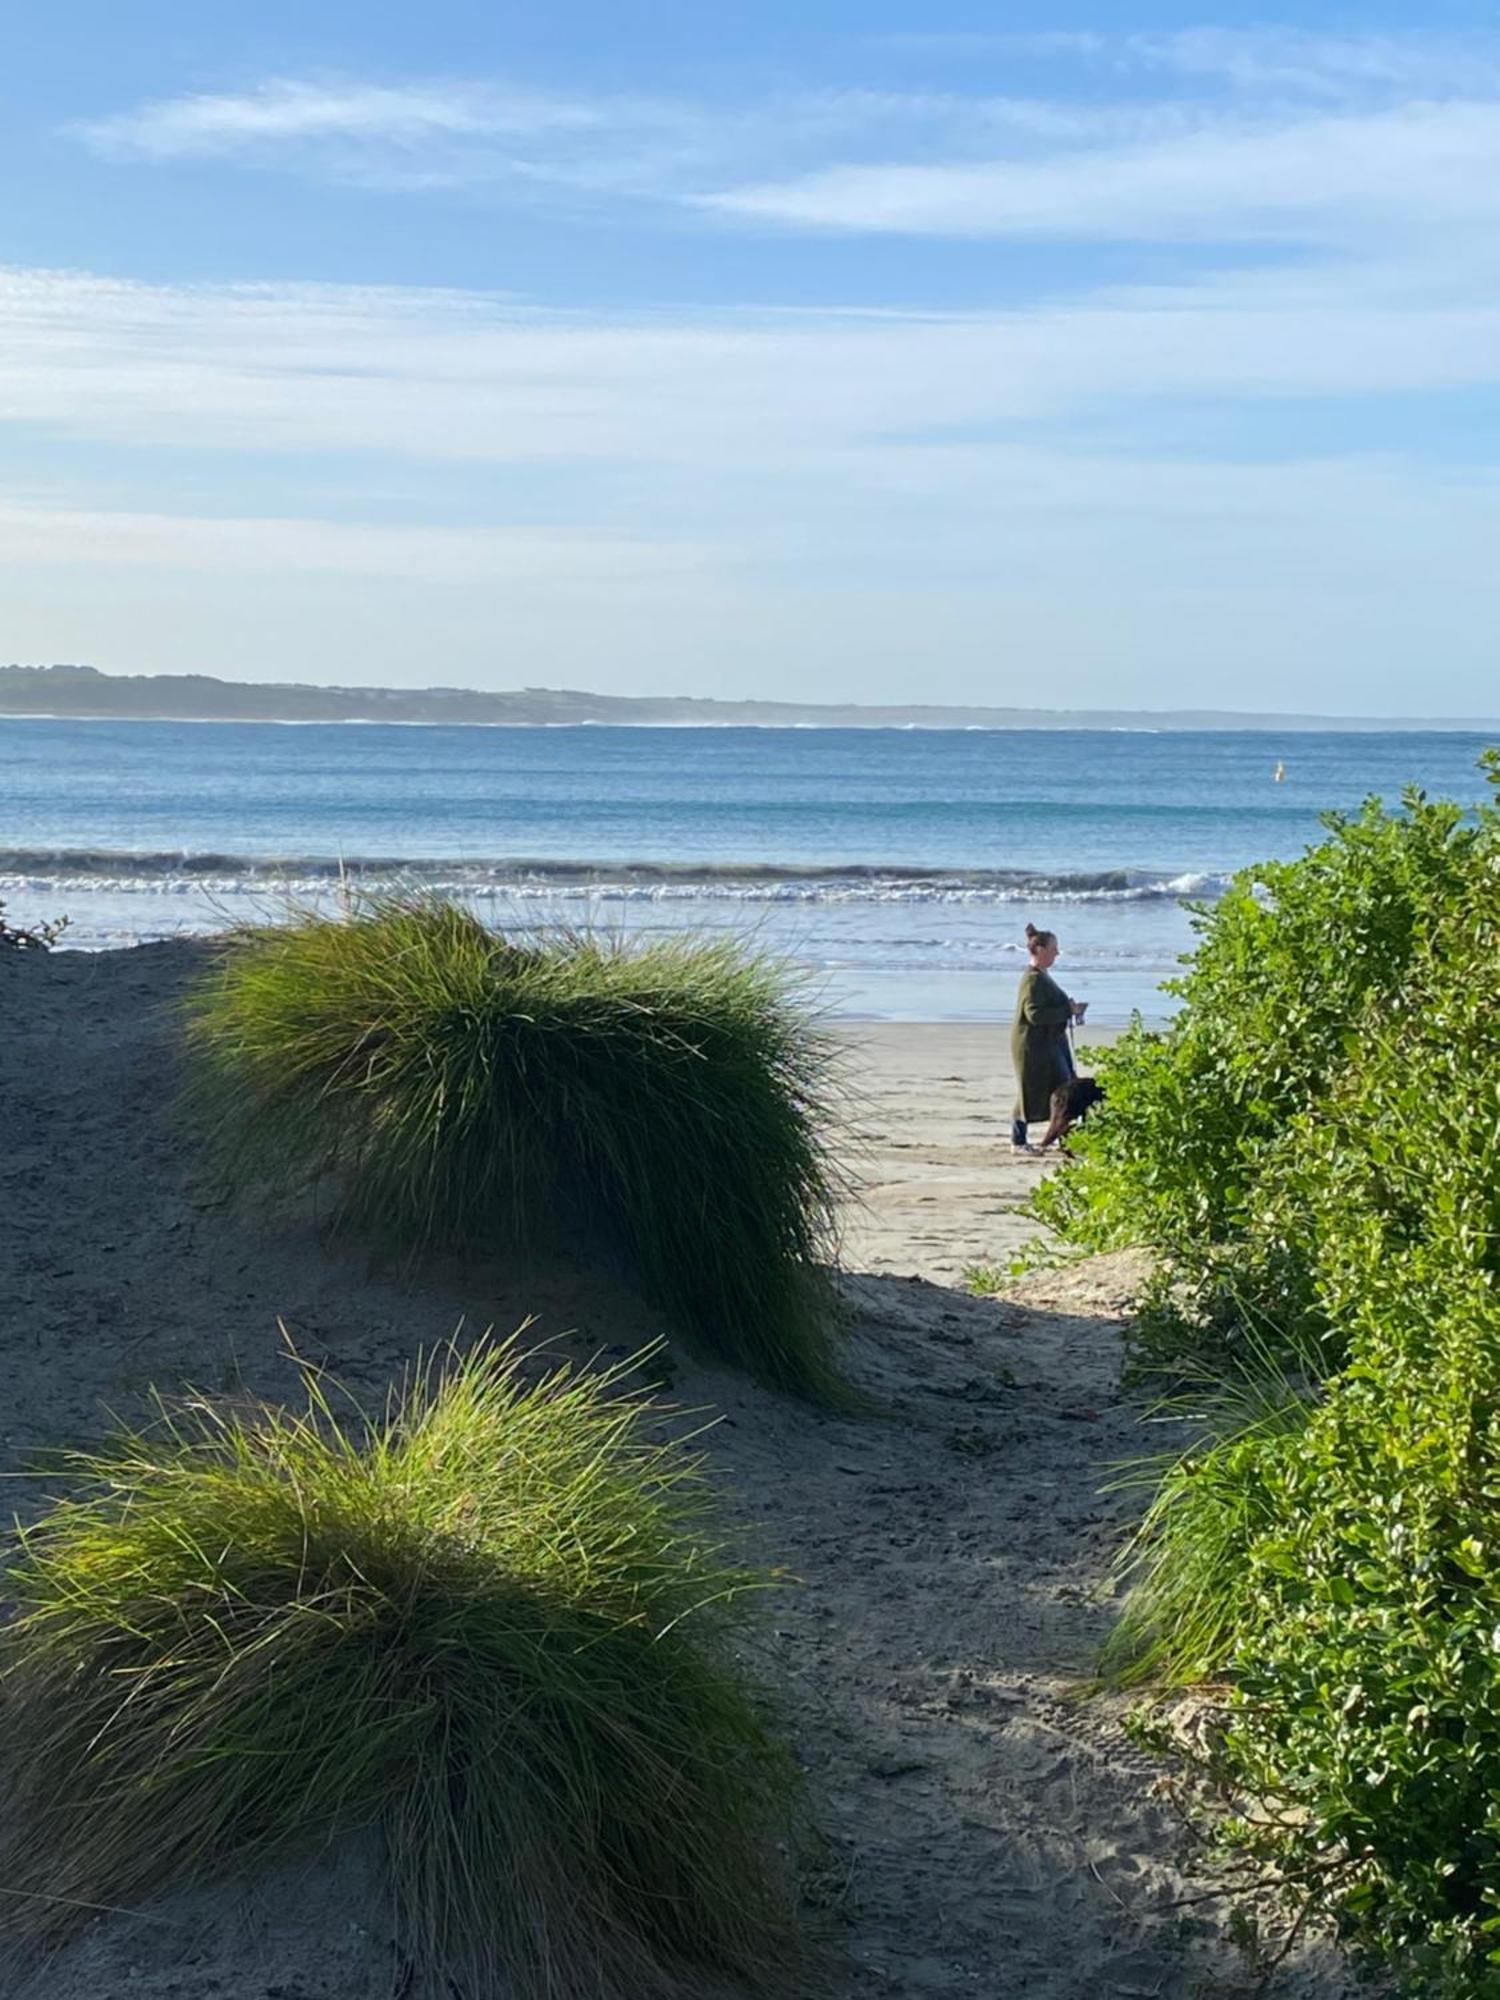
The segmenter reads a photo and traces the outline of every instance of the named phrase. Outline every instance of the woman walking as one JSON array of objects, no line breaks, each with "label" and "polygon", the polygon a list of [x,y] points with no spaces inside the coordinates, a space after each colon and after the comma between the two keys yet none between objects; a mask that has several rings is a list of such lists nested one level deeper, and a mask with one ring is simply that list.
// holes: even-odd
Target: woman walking
[{"label": "woman walking", "polygon": [[1012,1149],[1028,1154],[1037,1151],[1028,1141],[1028,1122],[1050,1120],[1052,1091],[1075,1075],[1067,1033],[1070,1022],[1082,1019],[1087,1003],[1073,1001],[1053,978],[1050,969],[1060,953],[1055,933],[1038,929],[1028,922],[1026,932],[1030,962],[1020,981],[1011,1045],[1018,1090],[1012,1126]]}]

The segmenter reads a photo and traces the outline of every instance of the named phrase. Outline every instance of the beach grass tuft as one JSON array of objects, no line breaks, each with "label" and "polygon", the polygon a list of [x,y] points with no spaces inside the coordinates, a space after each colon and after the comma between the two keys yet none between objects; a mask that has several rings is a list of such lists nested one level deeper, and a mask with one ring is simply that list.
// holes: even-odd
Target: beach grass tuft
[{"label": "beach grass tuft", "polygon": [[1315,1405],[1309,1379],[1289,1368],[1284,1350],[1249,1337],[1246,1355],[1163,1403],[1157,1415],[1191,1421],[1197,1436],[1188,1449],[1149,1457],[1123,1468],[1116,1489],[1143,1490],[1151,1496],[1144,1515],[1116,1565],[1116,1585],[1127,1589],[1122,1612],[1101,1650],[1101,1676],[1109,1685],[1185,1687],[1222,1678],[1248,1621],[1247,1604],[1252,1592],[1251,1553],[1275,1521],[1279,1495],[1268,1475],[1278,1450],[1295,1446]]},{"label": "beach grass tuft", "polygon": [[820,1032],[793,969],[731,941],[682,935],[641,945],[585,932],[502,937],[461,907],[433,898],[382,898],[333,918],[311,915],[237,936],[189,1000],[190,1108],[229,1184],[285,1197],[320,1183],[335,1190],[336,1219],[382,1247],[408,1256],[444,1248],[478,1255],[539,1246],[566,1230],[600,1238],[700,1351],[777,1389],[827,1401],[839,1398],[831,1261],[840,1181],[826,1139],[834,1102],[832,1045]]},{"label": "beach grass tuft", "polygon": [[300,1409],[187,1399],[149,1427],[64,1461],[73,1491],[19,1535],[3,1581],[16,1612],[0,1638],[0,1928],[23,1947],[57,1941],[92,1908],[131,1908],[374,1825],[384,1830],[403,1942],[417,1968],[476,2000],[605,2000],[805,1991],[787,1857],[796,1816],[796,1775],[728,1651],[745,1596],[771,1580],[729,1559],[713,1527],[694,1451],[659,1435],[654,1409],[615,1371],[554,1370],[528,1387],[510,1341],[415,1369],[380,1417],[345,1412],[311,1373]]},{"label": "beach grass tuft", "polygon": [[965,1266],[961,1274],[961,1284],[967,1293],[977,1298],[998,1297],[1009,1289],[1014,1282],[1013,1274],[1003,1266],[977,1261]]}]

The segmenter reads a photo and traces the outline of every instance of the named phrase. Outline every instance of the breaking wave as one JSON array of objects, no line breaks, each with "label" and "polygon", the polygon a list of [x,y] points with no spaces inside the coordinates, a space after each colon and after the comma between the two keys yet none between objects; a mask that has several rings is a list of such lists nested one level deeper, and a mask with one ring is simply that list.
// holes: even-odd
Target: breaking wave
[{"label": "breaking wave", "polygon": [[927,903],[1104,902],[1211,899],[1224,891],[1228,876],[1206,872],[1167,873],[1127,868],[1049,871],[1008,868],[968,869],[859,863],[806,865],[652,861],[604,862],[543,858],[455,858],[252,856],[216,852],[0,849],[0,892],[317,897],[342,880],[369,889],[401,887],[521,900],[667,901],[708,898],[745,903]]}]

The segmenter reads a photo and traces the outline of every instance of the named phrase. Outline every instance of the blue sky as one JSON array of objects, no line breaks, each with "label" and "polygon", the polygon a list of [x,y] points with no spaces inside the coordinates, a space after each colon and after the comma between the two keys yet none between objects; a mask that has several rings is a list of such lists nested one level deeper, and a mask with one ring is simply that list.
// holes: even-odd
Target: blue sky
[{"label": "blue sky", "polygon": [[391,20],[354,5],[59,5],[32,13],[0,80],[0,658],[270,678],[1059,705],[1202,705],[1458,715],[1500,710],[1500,19],[1481,6],[1239,7],[845,4],[495,6],[432,0]]}]

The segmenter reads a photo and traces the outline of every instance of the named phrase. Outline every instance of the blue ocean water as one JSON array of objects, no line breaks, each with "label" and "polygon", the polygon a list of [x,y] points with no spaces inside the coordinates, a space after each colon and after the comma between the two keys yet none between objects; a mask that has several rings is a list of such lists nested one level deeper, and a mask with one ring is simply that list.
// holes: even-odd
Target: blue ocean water
[{"label": "blue ocean water", "polygon": [[814,968],[835,1011],[897,1018],[989,1019],[1009,1016],[1026,918],[1061,933],[1066,981],[1104,1024],[1164,1009],[1156,989],[1192,938],[1184,898],[1211,898],[1230,871],[1258,858],[1293,855],[1319,834],[1319,813],[1411,785],[1472,801],[1485,789],[1476,767],[1484,738],[1458,733],[1051,731],[548,729],[80,722],[0,719],[0,894],[18,921],[67,912],[72,945],[88,949],[218,928],[291,897],[327,898],[341,866],[367,881],[422,881],[459,891],[497,923],[589,919],[637,932],[691,925],[749,931]]}]

